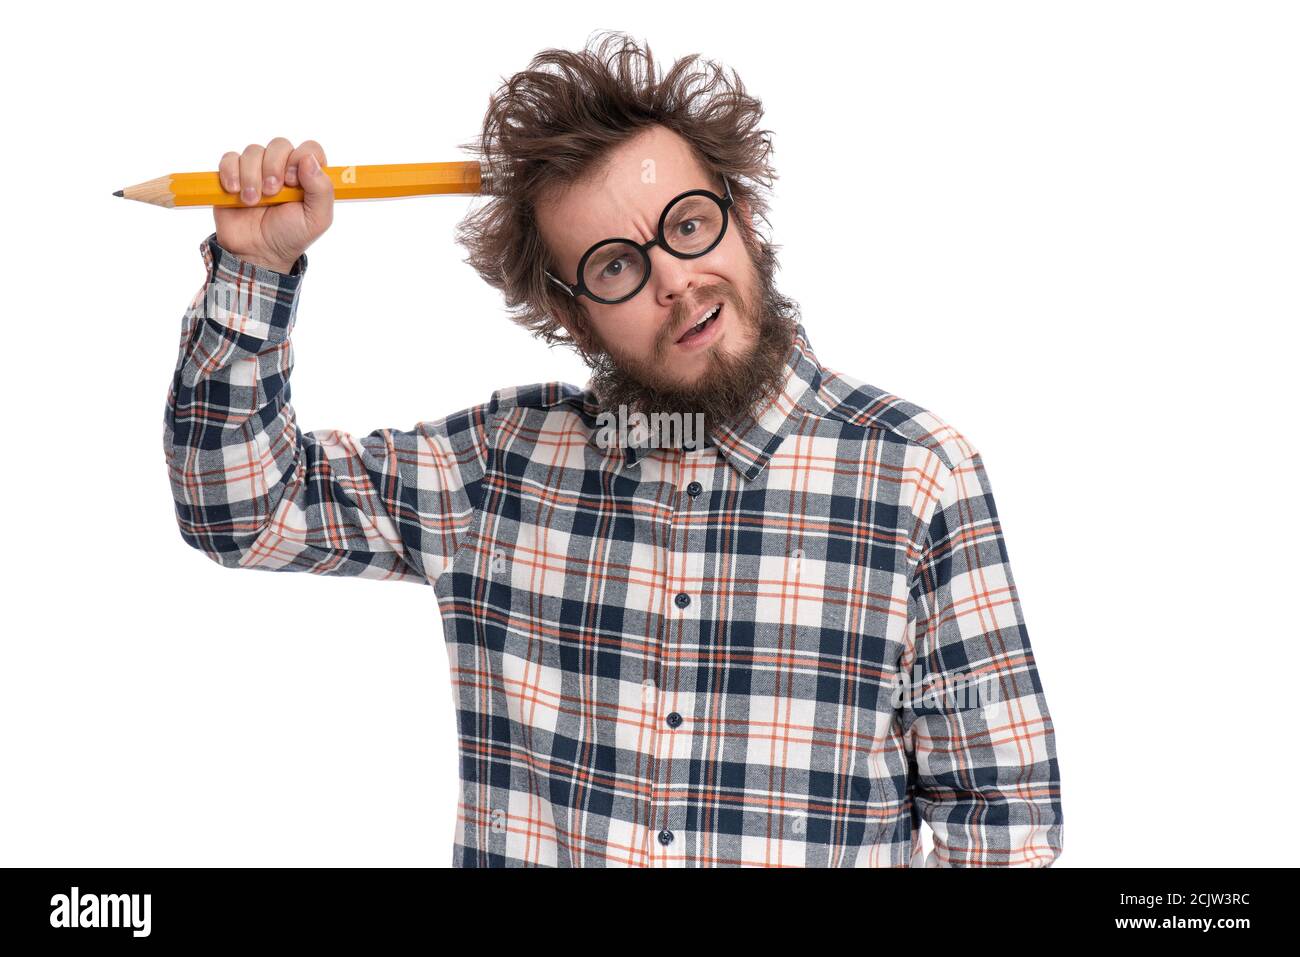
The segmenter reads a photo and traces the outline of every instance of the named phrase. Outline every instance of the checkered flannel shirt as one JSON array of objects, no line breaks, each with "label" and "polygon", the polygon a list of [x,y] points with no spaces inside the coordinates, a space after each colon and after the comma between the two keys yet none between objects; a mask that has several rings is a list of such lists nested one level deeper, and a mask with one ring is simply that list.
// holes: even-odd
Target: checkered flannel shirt
[{"label": "checkered flannel shirt", "polygon": [[[306,256],[287,275],[244,262],[219,246],[214,233],[201,244],[208,278],[186,314],[165,415],[166,460],[182,539],[223,566],[412,582],[432,587],[441,611],[456,702],[461,783],[452,866],[803,866],[1050,866],[1062,849],[1063,821],[1053,728],[1024,623],[987,474],[979,454],[962,434],[923,408],[821,366],[800,325],[779,395],[699,450],[604,447],[591,391],[556,382],[498,390],[484,403],[405,431],[383,428],[359,437],[335,430],[300,431],[290,399],[291,340]],[[985,697],[948,693],[960,680],[981,681]],[[921,850],[921,820],[933,829],[933,852]]]}]

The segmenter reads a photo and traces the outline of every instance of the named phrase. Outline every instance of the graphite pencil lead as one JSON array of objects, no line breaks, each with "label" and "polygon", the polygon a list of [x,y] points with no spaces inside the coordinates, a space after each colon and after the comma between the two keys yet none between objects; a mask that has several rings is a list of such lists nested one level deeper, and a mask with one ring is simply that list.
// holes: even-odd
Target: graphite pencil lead
[{"label": "graphite pencil lead", "polygon": [[118,197],[124,197],[124,190],[118,190],[113,193],[113,196]]}]

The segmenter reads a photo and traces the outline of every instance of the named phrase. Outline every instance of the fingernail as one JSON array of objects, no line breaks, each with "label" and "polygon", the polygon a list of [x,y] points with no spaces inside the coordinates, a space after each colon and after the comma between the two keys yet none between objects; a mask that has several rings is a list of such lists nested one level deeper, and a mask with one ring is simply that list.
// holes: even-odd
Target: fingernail
[{"label": "fingernail", "polygon": [[302,166],[305,173],[312,176],[316,175],[320,169],[319,163],[314,156],[308,155],[304,160]]},{"label": "fingernail", "polygon": [[253,187],[250,186],[243,189],[241,193],[241,199],[248,204],[252,204],[256,202],[258,198],[257,190]]},{"label": "fingernail", "polygon": [[222,181],[223,183],[223,188],[230,192],[237,192],[239,188],[238,180],[229,176],[225,176]]},{"label": "fingernail", "polygon": [[296,165],[294,166],[290,166],[286,171],[286,184],[292,186],[296,184],[298,173],[298,169]]},{"label": "fingernail", "polygon": [[274,194],[278,189],[278,179],[274,176],[269,176],[264,179],[263,193],[269,195]]}]

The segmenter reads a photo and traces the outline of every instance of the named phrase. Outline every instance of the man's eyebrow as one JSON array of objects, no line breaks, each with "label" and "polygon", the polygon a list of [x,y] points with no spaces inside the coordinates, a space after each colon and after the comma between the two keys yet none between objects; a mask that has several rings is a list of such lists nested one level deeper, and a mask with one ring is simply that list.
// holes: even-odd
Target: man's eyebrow
[{"label": "man's eyebrow", "polygon": [[[607,250],[603,249],[588,261],[592,263],[606,261],[613,252],[620,248],[611,244]],[[707,202],[706,198],[698,195],[690,197],[681,204],[684,209],[691,209],[699,203]],[[598,242],[603,242],[607,239],[630,237],[631,229],[615,235],[611,235],[586,245],[583,250],[589,250]],[[680,190],[673,195],[673,199],[684,193],[699,189],[707,189],[712,193],[712,188],[708,186],[695,186]],[[657,228],[660,216],[656,216],[653,222]],[[659,210],[661,216],[667,204]],[[645,244],[631,239],[639,246]],[[657,237],[652,235],[651,240]]]},{"label": "man's eyebrow", "polygon": [[612,244],[604,247],[595,255],[591,258],[590,262],[593,263],[603,262],[608,260],[621,250],[625,250],[625,246]]}]

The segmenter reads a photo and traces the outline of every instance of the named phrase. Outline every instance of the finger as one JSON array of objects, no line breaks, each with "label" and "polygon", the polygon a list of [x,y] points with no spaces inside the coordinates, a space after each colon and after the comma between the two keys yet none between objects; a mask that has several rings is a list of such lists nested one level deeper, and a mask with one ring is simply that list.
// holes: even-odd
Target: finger
[{"label": "finger", "polygon": [[309,151],[304,157],[299,165],[298,178],[304,192],[304,214],[312,229],[318,234],[328,228],[332,221],[334,190],[333,182],[323,170],[314,153]]},{"label": "finger", "polygon": [[230,150],[222,156],[218,168],[219,179],[222,187],[226,192],[239,193],[239,154]]},{"label": "finger", "polygon": [[240,198],[245,205],[254,205],[259,201],[261,194],[263,146],[255,144],[249,144],[239,158],[239,173],[241,189]]},{"label": "finger", "polygon": [[285,181],[285,169],[288,157],[293,149],[292,143],[284,137],[277,137],[267,144],[262,160],[262,195],[272,196],[279,192]]},{"label": "finger", "polygon": [[288,160],[285,176],[285,181],[288,186],[300,186],[298,177],[299,165],[304,157],[309,154],[315,155],[321,166],[328,166],[323,148],[315,140],[307,140],[300,144],[291,154]]}]

